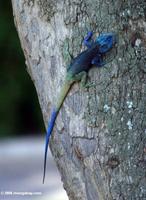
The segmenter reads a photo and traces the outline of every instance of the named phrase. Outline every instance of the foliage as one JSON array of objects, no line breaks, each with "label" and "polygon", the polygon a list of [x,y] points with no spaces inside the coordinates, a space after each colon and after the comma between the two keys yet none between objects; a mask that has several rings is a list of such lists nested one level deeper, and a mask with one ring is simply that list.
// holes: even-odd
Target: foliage
[{"label": "foliage", "polygon": [[42,132],[43,128],[42,116],[41,116],[36,93],[30,78],[27,73],[23,53],[21,49],[20,44],[13,21],[12,10],[11,6],[10,1],[1,1],[0,4],[0,70],[0,113],[1,113],[0,118],[0,136],[4,136],[12,134],[16,134],[31,133]]}]

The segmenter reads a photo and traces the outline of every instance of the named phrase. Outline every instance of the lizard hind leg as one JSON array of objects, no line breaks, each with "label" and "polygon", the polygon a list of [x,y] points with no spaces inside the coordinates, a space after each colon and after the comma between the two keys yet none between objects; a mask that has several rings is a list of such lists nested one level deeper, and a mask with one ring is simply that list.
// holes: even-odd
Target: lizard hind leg
[{"label": "lizard hind leg", "polygon": [[80,81],[80,87],[84,89],[85,88],[95,87],[95,84],[93,83],[87,83],[87,72],[83,71],[79,73],[80,74],[75,75],[74,80],[76,81]]}]

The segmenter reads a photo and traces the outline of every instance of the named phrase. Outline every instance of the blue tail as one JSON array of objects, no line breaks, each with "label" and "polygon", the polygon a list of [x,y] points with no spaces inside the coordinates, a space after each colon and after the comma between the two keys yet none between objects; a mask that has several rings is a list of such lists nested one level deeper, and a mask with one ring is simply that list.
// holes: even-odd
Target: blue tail
[{"label": "blue tail", "polygon": [[47,153],[48,149],[49,139],[53,129],[56,118],[58,113],[56,109],[53,109],[51,114],[51,118],[49,122],[46,136],[46,142],[45,149],[44,164],[43,180],[43,184],[44,183],[45,177],[46,167]]}]

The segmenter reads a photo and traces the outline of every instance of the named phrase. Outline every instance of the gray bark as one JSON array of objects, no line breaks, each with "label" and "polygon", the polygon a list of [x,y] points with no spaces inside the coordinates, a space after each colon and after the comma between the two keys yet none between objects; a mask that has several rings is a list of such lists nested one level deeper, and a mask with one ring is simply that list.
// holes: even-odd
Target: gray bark
[{"label": "gray bark", "polygon": [[[96,83],[96,87],[83,91],[75,84],[69,93],[62,107],[57,119],[50,143],[51,150],[59,170],[66,190],[70,200],[93,200],[97,199],[104,200],[141,200],[146,199],[146,108],[146,55],[146,3],[142,0],[117,0],[115,1],[109,0],[37,0],[12,0],[15,24],[17,28],[23,50],[25,55],[27,68],[29,74],[35,85],[44,119],[46,127],[50,114],[51,106],[56,100],[65,76],[66,67],[71,59],[70,55],[76,56],[83,49],[82,45],[82,41],[88,30],[92,30],[97,33],[115,31],[118,35],[117,57],[103,68],[93,68],[89,73],[89,80]],[[46,176],[49,177],[49,171]]]}]

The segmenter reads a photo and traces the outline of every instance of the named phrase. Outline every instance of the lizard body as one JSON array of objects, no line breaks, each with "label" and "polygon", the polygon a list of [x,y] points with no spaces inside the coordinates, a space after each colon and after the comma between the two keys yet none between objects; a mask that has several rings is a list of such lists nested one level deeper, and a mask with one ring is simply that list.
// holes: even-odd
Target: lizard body
[{"label": "lizard body", "polygon": [[108,33],[102,34],[94,40],[92,40],[92,32],[89,32],[87,36],[85,37],[84,42],[84,46],[85,44],[88,48],[77,56],[78,57],[74,58],[67,69],[66,77],[64,83],[60,92],[60,95],[57,100],[56,104],[53,108],[52,112],[51,113],[51,118],[49,122],[46,137],[45,151],[44,162],[44,166],[43,183],[44,183],[46,167],[47,151],[48,149],[49,139],[53,129],[55,121],[60,109],[63,102],[67,94],[73,83],[79,81],[81,82],[81,86],[82,86],[86,85],[87,73],[94,64],[98,67],[105,65],[107,63],[104,63],[102,59],[102,55],[106,53],[113,47],[116,42],[116,35],[113,33]]}]

